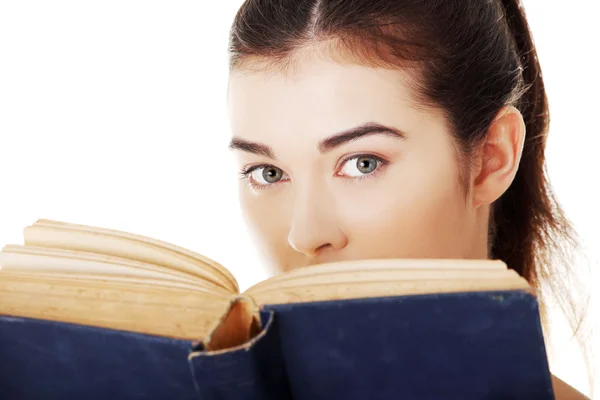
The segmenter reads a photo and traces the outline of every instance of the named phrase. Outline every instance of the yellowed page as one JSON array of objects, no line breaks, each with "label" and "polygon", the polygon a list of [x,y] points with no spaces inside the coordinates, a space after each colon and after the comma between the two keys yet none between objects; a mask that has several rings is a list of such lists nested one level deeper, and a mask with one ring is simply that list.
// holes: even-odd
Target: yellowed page
[{"label": "yellowed page", "polygon": [[[98,284],[107,285],[123,284],[124,285],[133,285],[142,284],[160,288],[164,287],[172,289],[184,289],[192,291],[202,292],[209,297],[228,298],[231,296],[221,288],[217,291],[212,288],[208,288],[192,284],[193,283],[143,277],[133,277],[118,275],[101,275],[92,273],[70,272],[63,272],[59,273],[55,272],[35,271],[34,274],[36,280],[57,280],[73,282],[78,282],[83,280]],[[27,272],[11,270],[7,272],[14,276],[21,276],[25,278],[32,275],[32,270]],[[0,279],[3,277],[2,273],[8,271],[0,271]]]},{"label": "yellowed page", "polygon": [[504,274],[508,271],[506,264],[498,260],[471,260],[437,259],[373,259],[369,260],[357,260],[320,264],[288,271],[272,277],[256,284],[249,288],[246,292],[259,290],[264,287],[270,287],[285,281],[294,282],[302,282],[304,278],[310,281],[314,279],[346,279],[354,274],[358,274],[363,277],[377,277],[374,279],[385,279],[388,271],[396,276],[400,273],[412,276],[416,272],[438,276],[444,276],[443,274],[457,273],[461,271],[470,276],[481,271],[492,274]]},{"label": "yellowed page", "polygon": [[492,280],[462,280],[446,281],[442,280],[434,281],[385,281],[354,283],[319,284],[303,286],[293,286],[257,291],[251,291],[247,294],[259,304],[282,304],[321,301],[410,295],[458,292],[508,290],[529,290],[530,286],[519,279],[494,279]]},{"label": "yellowed page", "polygon": [[314,266],[283,274],[259,283],[244,292],[260,304],[274,304],[360,298],[471,291],[510,290],[530,290],[529,284],[513,270],[507,269],[505,264],[497,261],[477,260],[365,260],[348,263],[333,263]]},{"label": "yellowed page", "polygon": [[202,279],[209,281],[221,286],[233,294],[238,292],[238,285],[234,277],[226,268],[204,256],[174,245],[144,236],[113,230],[44,219],[40,219],[32,225],[24,229],[24,235],[25,245],[66,249],[97,253],[131,259],[153,264],[162,265],[169,268],[195,275]]},{"label": "yellowed page", "polygon": [[227,290],[212,282],[201,279],[197,276],[160,266],[112,256],[68,250],[15,245],[6,245],[0,253],[0,265],[1,271],[31,272],[41,272],[59,274],[63,273],[78,274],[84,276],[88,274],[108,276],[118,276],[136,278],[152,278],[158,280],[171,281],[191,284],[214,291],[215,293],[230,294]]},{"label": "yellowed page", "polygon": [[142,279],[135,282],[119,282],[115,279],[109,280],[73,278],[73,277],[5,271],[0,271],[0,315],[35,318],[149,334],[182,339],[197,340],[204,339],[229,306],[229,297],[208,292],[148,283]]}]

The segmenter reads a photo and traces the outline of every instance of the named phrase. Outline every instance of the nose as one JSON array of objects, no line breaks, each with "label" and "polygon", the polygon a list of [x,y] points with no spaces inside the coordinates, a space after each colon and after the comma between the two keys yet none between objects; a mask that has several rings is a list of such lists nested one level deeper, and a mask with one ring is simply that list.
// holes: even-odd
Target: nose
[{"label": "nose", "polygon": [[288,237],[288,243],[295,250],[309,257],[313,258],[326,251],[339,250],[345,247],[347,243],[347,237],[341,228],[335,208],[335,203],[329,190],[325,188],[306,188],[299,193],[295,201],[290,230]]}]

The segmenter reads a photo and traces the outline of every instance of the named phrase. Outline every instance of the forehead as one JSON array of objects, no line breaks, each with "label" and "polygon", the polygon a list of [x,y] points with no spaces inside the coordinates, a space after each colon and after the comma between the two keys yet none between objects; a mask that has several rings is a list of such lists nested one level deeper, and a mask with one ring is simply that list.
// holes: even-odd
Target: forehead
[{"label": "forehead", "polygon": [[295,63],[293,68],[283,71],[251,71],[245,70],[235,71],[230,75],[228,93],[228,106],[233,134],[237,136],[252,138],[258,135],[265,139],[276,134],[278,138],[285,134],[302,132],[304,137],[314,135],[318,137],[371,121],[386,123],[409,119],[411,113],[416,112],[410,87],[410,75],[403,71],[369,67],[348,63],[344,64],[319,57],[313,57]]}]

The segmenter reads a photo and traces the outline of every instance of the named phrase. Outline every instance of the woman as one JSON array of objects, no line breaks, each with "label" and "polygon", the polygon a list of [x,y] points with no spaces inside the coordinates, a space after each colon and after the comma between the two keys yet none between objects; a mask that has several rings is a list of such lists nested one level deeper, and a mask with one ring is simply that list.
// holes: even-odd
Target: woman
[{"label": "woman", "polygon": [[[498,258],[539,288],[543,278],[557,271],[546,270],[556,237],[569,240],[569,226],[551,193],[544,174],[544,152],[549,119],[544,83],[526,18],[517,0],[351,0],[247,0],[238,12],[231,31],[231,71],[228,97],[233,138],[230,146],[237,152],[242,175],[241,204],[260,249],[273,267],[287,270],[317,263],[365,258]],[[557,398],[586,398],[556,377],[554,381]]]}]

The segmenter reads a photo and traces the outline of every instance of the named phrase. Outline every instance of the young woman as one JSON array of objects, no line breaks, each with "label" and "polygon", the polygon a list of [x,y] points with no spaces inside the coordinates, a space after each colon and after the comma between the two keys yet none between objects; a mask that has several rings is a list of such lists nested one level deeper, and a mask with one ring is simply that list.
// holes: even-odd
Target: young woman
[{"label": "young woman", "polygon": [[[569,240],[569,226],[550,191],[544,172],[544,152],[549,120],[548,107],[540,68],[526,18],[518,0],[247,0],[238,12],[230,34],[231,68],[229,91],[229,107],[233,136],[231,146],[238,155],[242,175],[241,202],[246,218],[267,261],[277,269],[286,270],[324,262],[372,258],[500,258],[539,289],[544,277],[561,272],[550,269],[549,260],[557,239]],[[559,379],[554,380],[557,398],[586,398]]]}]

